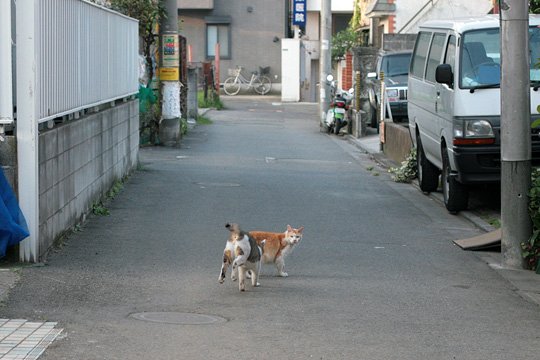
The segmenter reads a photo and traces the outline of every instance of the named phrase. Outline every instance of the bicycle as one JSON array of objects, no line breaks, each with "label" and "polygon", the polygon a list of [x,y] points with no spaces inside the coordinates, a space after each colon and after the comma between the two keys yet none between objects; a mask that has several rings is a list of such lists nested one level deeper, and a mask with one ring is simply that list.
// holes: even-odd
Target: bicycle
[{"label": "bicycle", "polygon": [[[253,88],[258,94],[263,95],[267,94],[271,89],[272,84],[270,79],[266,75],[261,75],[257,72],[253,72],[249,81],[244,76],[242,73],[243,67],[237,66],[235,70],[230,69],[229,74],[233,76],[227,78],[223,84],[224,92],[228,95],[233,96],[238,94],[243,84],[247,84],[248,88]],[[270,70],[267,68],[261,68],[261,72]]]}]

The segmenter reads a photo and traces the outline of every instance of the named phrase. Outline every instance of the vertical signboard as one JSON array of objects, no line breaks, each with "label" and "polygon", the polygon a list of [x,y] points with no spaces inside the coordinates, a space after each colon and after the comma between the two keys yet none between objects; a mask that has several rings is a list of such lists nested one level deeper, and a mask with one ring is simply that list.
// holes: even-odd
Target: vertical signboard
[{"label": "vertical signboard", "polygon": [[167,81],[179,81],[179,61],[180,57],[179,50],[179,40],[178,35],[172,34],[162,35],[162,67],[160,70],[160,79]]},{"label": "vertical signboard", "polygon": [[297,25],[301,27],[305,27],[306,21],[306,0],[294,0],[293,7],[293,16],[292,23],[293,25]]}]

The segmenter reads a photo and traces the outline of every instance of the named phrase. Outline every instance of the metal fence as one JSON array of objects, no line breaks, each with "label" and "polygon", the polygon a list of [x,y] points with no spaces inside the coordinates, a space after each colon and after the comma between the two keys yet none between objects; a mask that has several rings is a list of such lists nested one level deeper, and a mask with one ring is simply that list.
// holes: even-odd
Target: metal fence
[{"label": "metal fence", "polygon": [[37,74],[36,84],[37,118],[39,123],[71,113],[129,96],[138,93],[138,21],[88,2],[80,0],[36,0],[36,60]]}]

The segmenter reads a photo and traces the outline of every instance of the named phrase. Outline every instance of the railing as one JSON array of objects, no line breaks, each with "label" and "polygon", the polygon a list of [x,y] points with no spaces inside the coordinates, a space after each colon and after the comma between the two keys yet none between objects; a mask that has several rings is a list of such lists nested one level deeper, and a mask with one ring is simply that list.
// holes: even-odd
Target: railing
[{"label": "railing", "polygon": [[37,118],[39,123],[58,117],[138,93],[138,25],[137,21],[89,2],[81,0],[37,0],[36,5],[36,52],[37,80],[36,84]]},{"label": "railing", "polygon": [[138,25],[137,21],[84,0],[16,0],[15,4],[16,42],[16,92],[17,114],[16,126],[19,202],[28,224],[30,236],[20,244],[20,261],[35,262],[39,260],[39,226],[40,222],[39,205],[39,123],[91,108],[136,94],[138,90]]}]

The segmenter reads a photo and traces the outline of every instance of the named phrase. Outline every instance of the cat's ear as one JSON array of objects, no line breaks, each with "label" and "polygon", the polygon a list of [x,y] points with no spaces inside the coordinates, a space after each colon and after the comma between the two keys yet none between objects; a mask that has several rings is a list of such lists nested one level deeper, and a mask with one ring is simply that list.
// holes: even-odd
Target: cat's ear
[{"label": "cat's ear", "polygon": [[302,233],[303,229],[304,231],[304,226],[301,226],[298,230],[297,228],[297,232]]},{"label": "cat's ear", "polygon": [[287,231],[289,232],[293,231],[293,228],[289,225],[287,225]]}]

